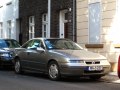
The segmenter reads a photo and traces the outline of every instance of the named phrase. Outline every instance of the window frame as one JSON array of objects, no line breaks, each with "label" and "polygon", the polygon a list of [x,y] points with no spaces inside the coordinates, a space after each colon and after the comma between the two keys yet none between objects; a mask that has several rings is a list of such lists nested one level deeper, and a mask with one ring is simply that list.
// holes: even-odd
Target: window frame
[{"label": "window frame", "polygon": [[35,17],[34,16],[30,16],[29,19],[29,39],[31,39],[35,37]]},{"label": "window frame", "polygon": [[12,22],[13,21],[9,20],[7,22],[7,36],[10,40],[12,37]]},{"label": "window frame", "polygon": [[3,38],[3,24],[4,23],[0,22],[0,38]]},{"label": "window frame", "polygon": [[[47,36],[48,32],[47,34],[48,30],[48,14],[46,13],[45,12],[42,16],[42,37],[47,37],[48,35]],[[46,29],[45,30],[45,28],[46,28]]]}]

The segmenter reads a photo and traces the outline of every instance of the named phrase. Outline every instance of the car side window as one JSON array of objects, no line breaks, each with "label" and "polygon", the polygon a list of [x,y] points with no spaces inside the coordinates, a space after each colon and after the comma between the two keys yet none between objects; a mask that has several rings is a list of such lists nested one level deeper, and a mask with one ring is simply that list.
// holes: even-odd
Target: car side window
[{"label": "car side window", "polygon": [[28,41],[30,42],[25,43],[22,47],[23,48],[27,48],[32,46],[33,40]]},{"label": "car side window", "polygon": [[34,40],[32,47],[36,47],[34,48],[40,47],[44,49],[44,46],[41,40]]},{"label": "car side window", "polygon": [[32,44],[31,48],[34,48],[41,47],[41,43],[40,40],[34,40]]},{"label": "car side window", "polygon": [[32,40],[28,42],[21,47],[23,48],[27,48],[25,49],[33,48],[42,47],[44,49],[45,48],[41,40]]}]

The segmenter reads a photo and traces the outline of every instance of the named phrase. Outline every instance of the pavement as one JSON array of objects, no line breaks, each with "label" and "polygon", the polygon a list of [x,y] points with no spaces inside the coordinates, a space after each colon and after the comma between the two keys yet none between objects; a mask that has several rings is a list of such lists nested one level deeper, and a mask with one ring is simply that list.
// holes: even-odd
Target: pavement
[{"label": "pavement", "polygon": [[109,74],[103,77],[106,81],[106,82],[113,83],[120,84],[120,79],[117,74],[117,72],[110,72]]}]

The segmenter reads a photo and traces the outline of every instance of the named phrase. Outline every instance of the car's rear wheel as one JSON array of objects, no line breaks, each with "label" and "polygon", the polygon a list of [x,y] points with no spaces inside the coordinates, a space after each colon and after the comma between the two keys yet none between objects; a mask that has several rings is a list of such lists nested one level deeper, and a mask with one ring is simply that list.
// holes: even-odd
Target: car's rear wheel
[{"label": "car's rear wheel", "polygon": [[15,73],[20,74],[22,73],[21,64],[19,59],[16,59],[15,62],[15,67],[14,65],[15,69]]},{"label": "car's rear wheel", "polygon": [[53,61],[49,63],[48,68],[48,75],[51,80],[59,80],[60,78],[60,72],[59,67],[57,63],[58,62]]},{"label": "car's rear wheel", "polygon": [[95,80],[99,80],[102,76],[90,76],[90,79]]}]

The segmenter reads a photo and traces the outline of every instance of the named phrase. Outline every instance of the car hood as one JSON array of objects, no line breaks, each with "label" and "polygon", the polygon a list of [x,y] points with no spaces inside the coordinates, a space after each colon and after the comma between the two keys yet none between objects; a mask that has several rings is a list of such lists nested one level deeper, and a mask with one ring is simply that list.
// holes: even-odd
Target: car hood
[{"label": "car hood", "polygon": [[13,48],[0,48],[0,52],[8,52],[16,50]]},{"label": "car hood", "polygon": [[6,52],[10,52],[8,50],[1,48],[0,49],[0,53]]},{"label": "car hood", "polygon": [[96,60],[94,59],[98,60],[103,59],[107,59],[105,57],[97,53],[95,53],[85,50],[53,50],[52,52],[56,53],[57,54],[62,55],[69,58],[74,60],[75,59],[89,60]]}]

